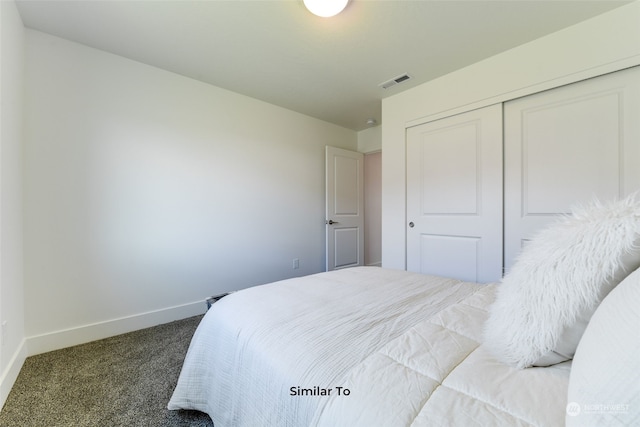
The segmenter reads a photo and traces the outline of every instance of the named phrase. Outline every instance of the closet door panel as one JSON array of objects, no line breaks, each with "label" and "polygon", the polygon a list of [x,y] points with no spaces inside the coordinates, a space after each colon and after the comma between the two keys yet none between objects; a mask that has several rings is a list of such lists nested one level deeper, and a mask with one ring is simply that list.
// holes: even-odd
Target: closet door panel
[{"label": "closet door panel", "polygon": [[407,270],[477,282],[489,282],[499,280],[502,272],[502,108],[499,104],[407,129]]},{"label": "closet door panel", "polygon": [[621,93],[602,93],[591,97],[573,99],[563,102],[521,112],[520,118],[522,127],[525,131],[522,140],[522,168],[523,192],[522,196],[525,214],[543,215],[569,212],[573,200],[587,200],[594,196],[607,198],[620,192],[621,155],[622,151],[619,124],[619,106]]},{"label": "closet door panel", "polygon": [[477,122],[471,121],[451,128],[443,129],[434,132],[425,137],[426,144],[419,153],[422,173],[421,198],[421,215],[477,215],[479,188],[478,170]]},{"label": "closet door panel", "polygon": [[605,201],[624,196],[640,188],[639,124],[640,110],[640,69],[635,68],[559,88],[505,103],[504,109],[505,125],[505,266],[508,271],[522,247],[535,232],[563,214],[569,213],[573,205],[587,203],[595,198]]},{"label": "closet door panel", "polygon": [[[481,250],[480,244],[481,242],[481,237],[471,237],[447,235],[434,235],[425,233],[420,235],[420,262],[421,270],[438,276],[460,278],[464,280],[476,281],[477,267],[479,261],[478,257]],[[460,277],[462,273],[474,277]],[[464,267],[468,267],[468,271],[463,270]]]}]

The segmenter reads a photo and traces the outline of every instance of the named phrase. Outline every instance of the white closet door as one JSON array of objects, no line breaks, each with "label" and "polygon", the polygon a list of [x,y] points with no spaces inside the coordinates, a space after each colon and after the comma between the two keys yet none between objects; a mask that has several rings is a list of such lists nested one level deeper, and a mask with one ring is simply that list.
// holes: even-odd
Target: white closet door
[{"label": "white closet door", "polygon": [[488,282],[500,280],[502,270],[502,105],[495,105],[407,129],[407,270],[477,282]]},{"label": "white closet door", "polygon": [[603,201],[624,196],[640,188],[640,66],[630,69],[555,89],[505,103],[505,269],[509,268],[528,239],[538,230],[562,214],[569,213],[573,205],[588,202],[596,197]]}]

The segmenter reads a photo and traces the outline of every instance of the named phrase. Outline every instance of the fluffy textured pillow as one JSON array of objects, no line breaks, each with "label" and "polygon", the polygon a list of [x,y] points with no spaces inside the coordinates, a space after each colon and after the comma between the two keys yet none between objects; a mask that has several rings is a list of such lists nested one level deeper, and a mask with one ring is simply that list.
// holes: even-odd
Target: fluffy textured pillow
[{"label": "fluffy textured pillow", "polygon": [[636,270],[614,289],[603,301],[594,314],[577,348],[571,369],[566,420],[567,427],[634,426],[640,425],[640,384],[638,376],[640,372],[640,270]]},{"label": "fluffy textured pillow", "polygon": [[640,204],[633,195],[623,200],[604,205],[596,200],[588,206],[574,209],[572,214],[540,232],[529,242],[498,288],[496,300],[490,309],[490,314],[485,326],[485,346],[501,361],[518,368],[552,365],[572,358],[581,337],[592,315],[604,297],[625,277],[640,265]]}]

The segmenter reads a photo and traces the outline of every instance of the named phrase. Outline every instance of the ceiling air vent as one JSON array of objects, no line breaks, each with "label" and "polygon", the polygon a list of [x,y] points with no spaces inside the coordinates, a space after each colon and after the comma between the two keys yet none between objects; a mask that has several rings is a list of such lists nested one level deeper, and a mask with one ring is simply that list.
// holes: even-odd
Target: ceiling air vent
[{"label": "ceiling air vent", "polygon": [[411,77],[410,75],[406,73],[403,74],[398,76],[390,80],[380,84],[379,87],[384,88],[382,89],[387,89],[398,84],[406,81],[412,78]]}]

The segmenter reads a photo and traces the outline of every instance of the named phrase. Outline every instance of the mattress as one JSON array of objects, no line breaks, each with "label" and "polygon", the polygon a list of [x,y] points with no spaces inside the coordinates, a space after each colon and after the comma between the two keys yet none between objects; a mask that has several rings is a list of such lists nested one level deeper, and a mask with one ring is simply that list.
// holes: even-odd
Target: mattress
[{"label": "mattress", "polygon": [[483,285],[440,277],[374,267],[357,267],[281,281],[236,292],[214,304],[204,317],[192,340],[174,393],[168,405],[169,409],[192,409],[208,413],[217,427],[236,426],[446,426],[493,425],[554,426],[563,424],[570,362],[547,368],[513,369],[494,360],[480,345],[482,326],[497,285]]}]

